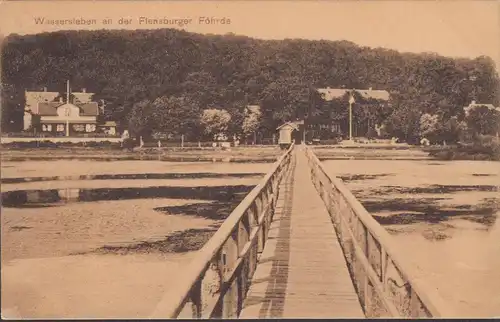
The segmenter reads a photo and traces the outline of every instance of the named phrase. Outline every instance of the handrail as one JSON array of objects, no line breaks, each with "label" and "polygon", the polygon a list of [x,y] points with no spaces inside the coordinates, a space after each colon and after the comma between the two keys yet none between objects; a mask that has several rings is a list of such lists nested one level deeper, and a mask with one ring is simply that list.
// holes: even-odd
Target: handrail
[{"label": "handrail", "polygon": [[[349,190],[340,179],[330,177],[313,151],[308,147],[306,152],[311,168],[312,179],[331,215],[355,285],[362,305],[367,317],[386,316],[400,317],[404,316],[413,317],[451,317],[455,315],[451,308],[447,305],[438,293],[423,281],[414,276],[402,260],[398,250],[394,249],[392,237],[368,212]],[[402,280],[402,285],[398,285],[397,280]]]},{"label": "handrail", "polygon": [[[239,316],[248,287],[249,281],[256,269],[258,253],[262,251],[267,238],[268,231],[276,205],[279,184],[284,175],[288,172],[294,144],[290,147],[278,160],[262,180],[244,199],[232,212],[209,241],[205,244],[180,278],[176,288],[164,296],[150,318],[176,318],[183,313],[190,318],[230,318]],[[185,312],[187,302],[192,302],[192,312]]]}]

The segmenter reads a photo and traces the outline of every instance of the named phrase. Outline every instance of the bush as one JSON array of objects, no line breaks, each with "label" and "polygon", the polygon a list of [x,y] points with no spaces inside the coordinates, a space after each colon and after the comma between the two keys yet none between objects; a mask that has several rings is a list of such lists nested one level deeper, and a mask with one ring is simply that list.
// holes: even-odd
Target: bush
[{"label": "bush", "polygon": [[443,149],[439,150],[430,151],[429,155],[442,160],[493,160],[500,161],[500,139],[494,136],[480,135],[471,143],[463,144],[444,150]]},{"label": "bush", "polygon": [[126,149],[132,150],[136,145],[136,144],[135,140],[131,138],[126,138],[128,139],[124,139],[123,142],[122,147]]}]

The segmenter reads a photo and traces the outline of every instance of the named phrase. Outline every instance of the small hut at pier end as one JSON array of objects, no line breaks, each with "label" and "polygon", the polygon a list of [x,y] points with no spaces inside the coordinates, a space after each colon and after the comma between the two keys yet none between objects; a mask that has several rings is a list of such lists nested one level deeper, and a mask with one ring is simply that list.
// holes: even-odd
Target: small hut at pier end
[{"label": "small hut at pier end", "polygon": [[279,136],[278,143],[281,149],[286,149],[292,144],[293,140],[293,135],[294,131],[299,131],[298,127],[295,123],[287,122],[276,128],[279,132]]}]

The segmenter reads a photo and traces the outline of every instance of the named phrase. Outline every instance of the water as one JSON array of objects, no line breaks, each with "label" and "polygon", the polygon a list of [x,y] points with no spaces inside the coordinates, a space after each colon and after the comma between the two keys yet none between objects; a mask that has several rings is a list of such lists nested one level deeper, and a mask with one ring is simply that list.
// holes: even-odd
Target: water
[{"label": "water", "polygon": [[103,174],[89,175],[57,176],[35,177],[1,178],[1,184],[10,184],[28,182],[55,181],[74,180],[136,180],[159,179],[195,179],[214,178],[223,179],[242,178],[264,176],[266,173],[211,173],[208,172],[204,173],[151,173],[129,174]]},{"label": "water", "polygon": [[353,160],[345,161],[324,161],[325,167],[330,175],[340,176],[348,187],[380,224],[384,226],[390,233],[403,258],[416,276],[425,280],[428,284],[436,287],[441,295],[455,310],[462,317],[483,317],[500,316],[500,187],[500,167],[498,162],[480,161],[455,161],[443,162],[400,160]]},{"label": "water", "polygon": [[179,199],[225,200],[226,201],[235,198],[235,195],[247,194],[254,186],[236,185],[231,186],[199,186],[187,187],[159,186],[135,188],[110,188],[88,189],[73,188],[61,189],[31,190],[22,190],[2,192],[2,206],[8,208],[21,208],[46,207],[63,204],[71,202],[89,202],[119,200],[158,198]]}]

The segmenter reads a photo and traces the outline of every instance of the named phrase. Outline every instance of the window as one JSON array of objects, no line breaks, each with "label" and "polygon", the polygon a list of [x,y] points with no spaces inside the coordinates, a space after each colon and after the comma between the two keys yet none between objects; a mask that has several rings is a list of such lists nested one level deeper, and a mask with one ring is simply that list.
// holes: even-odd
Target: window
[{"label": "window", "polygon": [[42,127],[42,131],[44,131],[48,132],[52,131],[52,125],[50,124],[43,124]]},{"label": "window", "polygon": [[83,124],[74,124],[73,127],[74,130],[78,132],[84,132],[85,130],[85,128]]},{"label": "window", "polygon": [[97,129],[96,128],[95,124],[86,124],[86,127],[85,128],[86,132],[93,132]]},{"label": "window", "polygon": [[57,132],[62,132],[66,129],[65,128],[64,124],[58,124],[57,127]]}]

